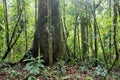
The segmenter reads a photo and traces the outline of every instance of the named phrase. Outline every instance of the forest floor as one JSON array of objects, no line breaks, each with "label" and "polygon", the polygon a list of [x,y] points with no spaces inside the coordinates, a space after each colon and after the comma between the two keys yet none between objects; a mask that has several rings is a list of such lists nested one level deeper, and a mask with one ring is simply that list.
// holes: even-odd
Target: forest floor
[{"label": "forest floor", "polygon": [[[107,79],[103,79],[104,75],[105,77],[106,71],[103,67],[100,66],[96,67],[88,66],[91,64],[86,65],[70,64],[58,63],[60,64],[57,64],[52,67],[44,67],[44,69],[40,69],[39,74],[38,73],[33,75],[34,74],[30,74],[26,69],[25,71],[25,66],[20,64],[15,65],[14,67],[8,66],[9,67],[0,68],[0,80],[120,80],[120,72],[118,71],[119,72],[115,71],[112,71],[111,74],[110,74],[105,78]],[[36,70],[38,69],[33,69]]]}]

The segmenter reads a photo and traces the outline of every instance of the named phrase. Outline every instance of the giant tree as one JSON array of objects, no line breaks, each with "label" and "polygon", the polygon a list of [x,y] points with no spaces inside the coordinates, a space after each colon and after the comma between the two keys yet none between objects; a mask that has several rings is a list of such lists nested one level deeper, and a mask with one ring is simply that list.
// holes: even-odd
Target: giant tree
[{"label": "giant tree", "polygon": [[[53,61],[54,62],[51,62],[52,63],[56,62],[56,60],[60,59],[61,55],[63,52],[63,45],[62,38],[63,40],[62,35],[60,22],[59,7],[59,0],[38,0],[38,20],[36,24],[37,24],[35,30],[33,44],[32,48],[32,52],[34,57],[37,57],[39,53],[43,56],[43,59],[45,63],[46,64],[50,63],[50,61],[50,60]],[[50,59],[50,55],[52,59],[52,60]]]}]

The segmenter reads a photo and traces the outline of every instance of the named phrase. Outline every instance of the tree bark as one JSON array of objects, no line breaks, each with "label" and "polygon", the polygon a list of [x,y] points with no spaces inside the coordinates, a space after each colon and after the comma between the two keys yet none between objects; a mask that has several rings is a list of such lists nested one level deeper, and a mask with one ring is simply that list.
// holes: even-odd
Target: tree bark
[{"label": "tree bark", "polygon": [[95,66],[97,66],[98,62],[97,58],[98,60],[98,51],[97,38],[97,24],[96,20],[97,22],[96,17],[96,9],[95,0],[93,4],[94,8],[93,11],[94,23],[94,38],[95,36],[94,41],[95,53]]},{"label": "tree bark", "polygon": [[117,41],[117,17],[118,19],[117,8],[118,0],[114,0],[114,10],[113,8],[114,12],[113,25],[114,29],[114,33],[113,37],[115,50],[116,58],[117,62],[119,58],[118,50]]},{"label": "tree bark", "polygon": [[[63,45],[62,40],[60,20],[59,11],[59,0],[50,0],[52,1],[44,0],[39,0],[38,3],[38,20],[34,36],[32,51],[33,51],[33,56],[36,57],[38,56],[38,51],[40,48],[40,53],[43,57],[43,59],[45,63],[46,64],[48,65],[49,63],[54,63],[55,62],[60,58],[62,53],[63,53]],[[51,55],[53,55],[53,62],[52,61],[52,59],[50,59],[50,55],[52,57]],[[40,46],[38,44],[39,42]],[[51,12],[48,12],[49,11]]]},{"label": "tree bark", "polygon": [[86,17],[82,17],[81,20],[81,37],[82,51],[82,57],[84,62],[87,56],[88,49],[87,38],[87,28],[88,24],[87,21],[88,21]]},{"label": "tree bark", "polygon": [[3,0],[3,4],[4,12],[4,20],[5,28],[6,34],[5,32],[6,40],[7,48],[9,48],[9,33],[8,20],[8,15],[7,8],[7,4],[6,0]]}]

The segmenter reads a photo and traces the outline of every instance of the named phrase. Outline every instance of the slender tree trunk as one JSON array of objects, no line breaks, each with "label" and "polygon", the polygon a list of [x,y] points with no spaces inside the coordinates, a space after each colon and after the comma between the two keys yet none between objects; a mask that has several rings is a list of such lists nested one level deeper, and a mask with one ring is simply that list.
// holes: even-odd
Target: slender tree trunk
[{"label": "slender tree trunk", "polygon": [[[88,28],[89,24],[90,20],[89,22],[90,18],[89,20],[89,14],[88,5],[84,6],[86,7],[86,46],[87,50],[86,48],[87,52],[86,54],[88,54],[86,56],[89,61],[89,51],[88,40],[89,30],[89,26]],[[86,0],[86,4],[88,4],[87,1],[88,0]]]},{"label": "slender tree trunk", "polygon": [[[15,36],[17,30],[17,27],[18,26],[21,19],[21,16],[22,16],[22,10],[20,9],[21,10],[19,14],[17,22],[15,23],[14,29],[13,29],[12,35],[9,41],[9,28],[8,28],[8,19],[7,19],[8,16],[7,16],[7,4],[6,4],[6,0],[3,0],[4,6],[5,7],[5,15],[4,16],[5,16],[5,24],[7,27],[6,27],[6,42],[7,42],[7,50],[5,52],[4,56],[2,57],[2,59],[5,59],[13,47],[15,45],[18,39],[18,40],[22,31],[23,26],[21,29],[19,33],[17,36]],[[14,42],[13,39],[14,39]],[[6,7],[5,7],[6,6]],[[16,37],[16,38],[15,38]],[[15,39],[14,38],[15,38]]]},{"label": "slender tree trunk", "polygon": [[8,20],[8,15],[7,8],[7,4],[6,0],[3,0],[3,4],[4,12],[4,20],[6,35],[5,33],[6,37],[6,40],[7,48],[9,48],[9,30],[8,23],[9,25]]},{"label": "slender tree trunk", "polygon": [[97,22],[96,20],[97,29],[99,37],[99,39],[101,47],[103,54],[104,60],[107,66],[107,62],[106,55],[104,47],[101,36],[99,28],[97,24]]},{"label": "slender tree trunk", "polygon": [[99,65],[98,64],[98,59],[97,61],[98,57],[98,51],[97,38],[97,24],[96,20],[97,22],[96,17],[96,11],[95,7],[96,9],[95,0],[93,5],[94,7],[93,11],[94,9],[93,13],[94,21],[94,38],[95,36],[94,41],[95,53],[95,66]]},{"label": "slender tree trunk", "polygon": [[[62,27],[64,41],[65,47],[64,51],[65,49],[65,55],[64,53],[65,57],[64,55],[65,60],[68,60],[68,57],[70,57],[70,52],[69,48],[67,44],[67,41],[69,34],[66,24],[66,10],[65,1],[67,0],[64,0],[63,15],[63,29]],[[67,57],[67,58],[66,59],[66,57]]]},{"label": "slender tree trunk", "polygon": [[76,57],[76,33],[77,25],[77,21],[78,15],[76,15],[75,22],[74,35],[74,60]]},{"label": "slender tree trunk", "polygon": [[82,17],[81,20],[81,36],[82,50],[82,57],[84,62],[87,56],[88,49],[87,38],[87,25],[88,27],[87,18],[86,17]]},{"label": "slender tree trunk", "polygon": [[113,26],[114,32],[113,39],[114,43],[115,53],[116,56],[114,61],[113,62],[113,63],[110,68],[109,68],[107,73],[105,77],[109,74],[112,69],[119,60],[119,55],[117,43],[117,17],[118,19],[117,8],[119,7],[117,7],[119,0],[114,0],[114,4],[113,11],[114,14],[113,19]]},{"label": "slender tree trunk", "polygon": [[[94,48],[93,42],[93,38],[91,38],[90,41],[90,43],[91,53],[94,53],[94,49],[93,46]],[[94,37],[93,36],[93,30],[90,22],[89,26],[90,32],[90,37]]]},{"label": "slender tree trunk", "polygon": [[80,60],[82,60],[81,57],[80,48],[81,50],[80,45],[80,27],[79,25],[77,29],[78,37],[77,35],[78,41],[78,52],[80,56],[79,57]]},{"label": "slender tree trunk", "polygon": [[116,56],[117,61],[119,58],[118,50],[117,41],[117,20],[118,16],[117,11],[118,0],[114,0],[114,9],[113,7],[114,12],[113,25],[114,29],[114,33],[113,37],[115,50]]},{"label": "slender tree trunk", "polygon": [[[27,52],[28,48],[28,35],[27,26],[25,24],[25,42],[26,46],[25,47]],[[25,9],[25,21],[27,21],[26,8]]]},{"label": "slender tree trunk", "polygon": [[[112,33],[111,35],[112,30],[112,26],[110,24],[110,31],[109,44],[109,56],[110,58],[108,59],[111,59],[111,56],[112,54],[111,55],[112,51],[111,53],[112,46],[111,41],[112,43]],[[110,11],[109,15],[110,19],[112,17],[111,14],[111,0],[109,0],[109,7]],[[111,60],[109,61],[111,64]]]}]

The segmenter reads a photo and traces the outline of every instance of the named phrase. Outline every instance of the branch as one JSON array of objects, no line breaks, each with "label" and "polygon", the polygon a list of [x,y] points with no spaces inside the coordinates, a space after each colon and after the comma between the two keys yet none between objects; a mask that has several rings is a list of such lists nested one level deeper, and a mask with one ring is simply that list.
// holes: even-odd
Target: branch
[{"label": "branch", "polygon": [[22,31],[22,29],[20,32],[17,37],[13,43],[12,45],[12,41],[15,35],[18,24],[20,20],[22,13],[22,9],[20,13],[20,14],[14,28],[14,30],[11,37],[10,41],[8,45],[8,47],[3,57],[2,56],[2,60],[6,58],[8,54],[11,50],[17,41]]},{"label": "branch", "polygon": [[10,40],[9,45],[9,47],[11,42],[12,44],[12,40],[15,35],[18,24],[20,20],[22,13],[22,9],[20,13],[20,14],[16,23],[14,27],[14,29]]},{"label": "branch", "polygon": [[99,3],[95,5],[95,9],[99,8],[97,7],[100,6],[101,2],[101,0],[98,2]]}]

